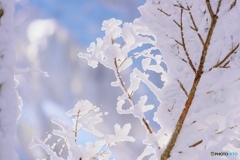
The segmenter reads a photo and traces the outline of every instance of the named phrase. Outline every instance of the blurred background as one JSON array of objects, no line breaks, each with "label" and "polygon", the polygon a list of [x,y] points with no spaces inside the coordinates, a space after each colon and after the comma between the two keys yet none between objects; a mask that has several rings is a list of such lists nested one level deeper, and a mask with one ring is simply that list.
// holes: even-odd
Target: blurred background
[{"label": "blurred background", "polygon": [[[105,123],[97,127],[105,133],[114,134],[113,125],[117,123],[121,125],[132,122],[132,129],[130,134],[141,140],[144,138],[144,129],[138,120],[130,115],[117,115],[116,108],[117,97],[123,93],[119,88],[114,88],[110,86],[110,82],[115,81],[114,73],[100,65],[95,70],[88,66],[85,60],[78,57],[78,52],[85,52],[88,45],[98,37],[103,37],[104,33],[101,30],[102,21],[112,18],[120,19],[124,22],[131,22],[140,16],[140,14],[137,8],[145,3],[145,0],[90,0],[86,1],[80,0],[15,0],[15,35],[16,71],[17,69],[16,78],[19,82],[17,89],[23,101],[22,114],[17,124],[16,148],[20,160],[28,160],[48,158],[44,151],[37,147],[32,150],[28,148],[33,136],[46,138],[46,133],[51,133],[52,129],[57,129],[59,128],[50,122],[52,117],[60,118],[71,124],[71,120],[66,116],[65,112],[73,107],[79,100],[88,100],[94,104],[101,107],[101,111],[106,111],[110,113],[105,117]],[[115,159],[135,159],[143,151],[144,147],[139,140],[133,143],[120,143],[111,150]],[[97,139],[84,131],[78,137],[78,143],[84,144],[87,141],[93,141]],[[153,96],[143,85],[141,91],[149,94],[151,103],[158,104]],[[161,75],[156,75],[153,80],[159,81]],[[152,118],[153,114],[149,112],[148,119]],[[35,72],[28,72],[27,68],[31,68]],[[43,72],[47,72],[49,77],[44,76]],[[117,154],[116,150],[122,152]],[[150,121],[154,127],[154,122]]]}]

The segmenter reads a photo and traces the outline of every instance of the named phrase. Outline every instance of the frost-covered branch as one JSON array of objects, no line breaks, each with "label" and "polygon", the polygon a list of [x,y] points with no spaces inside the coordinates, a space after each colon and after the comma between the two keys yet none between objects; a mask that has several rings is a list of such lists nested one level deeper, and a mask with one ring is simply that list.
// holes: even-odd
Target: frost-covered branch
[{"label": "frost-covered branch", "polygon": [[189,15],[191,19],[193,26],[194,27],[190,26],[191,30],[192,29],[196,32],[202,44],[203,45],[204,45],[204,41],[201,35],[198,31],[199,31],[193,16],[191,10],[191,9],[188,5],[187,7],[188,12],[189,10]]},{"label": "frost-covered branch", "polygon": [[181,34],[181,43],[176,40],[175,40],[179,45],[183,47],[185,54],[188,60],[188,62],[190,66],[194,73],[196,73],[196,70],[190,57],[187,49],[184,36],[183,25],[183,10],[184,10],[182,6],[180,5],[181,6],[180,19],[180,24],[178,23],[174,20],[173,20],[176,25],[180,28]]},{"label": "frost-covered branch", "polygon": [[[206,59],[207,54],[211,39],[213,35],[213,32],[215,28],[217,22],[218,16],[214,14],[213,15],[212,7],[209,1],[210,0],[206,0],[206,4],[212,20],[211,23],[202,51],[202,52],[199,65],[193,82],[190,92],[188,95],[188,97],[185,103],[185,106],[178,120],[174,131],[170,141],[169,142],[161,157],[161,160],[167,160],[170,156],[170,154],[173,148],[176,143],[178,137],[181,131],[182,127],[187,115],[190,108],[193,100],[195,96],[195,93],[197,89],[197,87],[201,79],[201,77],[203,73],[203,69]],[[218,4],[218,8],[219,8],[221,4],[221,0],[220,0]],[[219,10],[217,8],[217,13],[218,11]],[[182,14],[182,9],[181,12]]]},{"label": "frost-covered branch", "polygon": [[[116,69],[116,76],[120,82],[121,83],[121,87],[123,91],[123,93],[124,91],[126,95],[127,93],[128,99],[130,103],[134,108],[135,104],[135,103],[132,97],[132,94],[129,94],[126,88],[126,86],[125,86],[120,74],[118,67],[116,58],[115,57],[114,62]],[[143,123],[147,129],[150,134],[154,133],[153,132],[152,129],[149,124],[146,120],[146,119],[144,116],[142,119]]]},{"label": "frost-covered branch", "polygon": [[[119,142],[128,141],[132,142],[136,139],[128,135],[132,125],[128,124],[124,125],[122,128],[117,124],[114,126],[115,130],[115,135],[105,135],[101,133],[95,129],[95,125],[100,122],[102,122],[102,118],[100,117],[104,114],[102,112],[98,113],[100,108],[92,105],[89,101],[79,101],[74,108],[68,111],[67,114],[69,117],[73,117],[73,125],[66,124],[66,123],[58,119],[52,119],[52,122],[59,126],[62,130],[53,130],[52,134],[49,134],[45,140],[42,140],[38,138],[33,138],[33,140],[29,147],[32,148],[39,146],[43,148],[49,156],[51,160],[63,160],[64,158],[60,157],[64,147],[66,148],[68,155],[66,160],[75,160],[84,159],[82,160],[98,159],[100,160],[109,159],[111,156],[110,148],[114,146]],[[81,129],[83,129],[99,137],[104,137],[99,140],[93,143],[88,142],[83,145],[77,143],[76,139]],[[58,155],[55,149],[56,145],[58,145],[61,139],[64,139],[64,143]],[[54,136],[61,137],[55,143],[50,146],[50,144],[47,144],[50,138]],[[93,116],[86,117],[90,112],[95,113]]]}]

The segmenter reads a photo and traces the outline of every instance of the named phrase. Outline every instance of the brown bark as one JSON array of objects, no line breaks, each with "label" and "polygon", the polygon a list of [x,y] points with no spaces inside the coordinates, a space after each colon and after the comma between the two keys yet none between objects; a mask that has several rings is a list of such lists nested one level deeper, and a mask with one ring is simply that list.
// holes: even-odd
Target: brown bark
[{"label": "brown bark", "polygon": [[172,150],[176,143],[178,137],[181,131],[182,127],[187,115],[192,103],[196,93],[197,87],[201,79],[201,77],[203,73],[204,64],[206,60],[206,56],[208,52],[208,50],[213,33],[215,27],[217,22],[218,16],[216,15],[219,11],[220,6],[221,4],[221,0],[219,1],[216,13],[214,14],[210,3],[209,0],[206,0],[206,4],[211,17],[211,23],[202,51],[199,65],[196,73],[195,76],[190,92],[188,95],[188,97],[185,103],[185,106],[179,118],[175,127],[175,129],[171,138],[169,142],[160,159],[163,160],[167,160],[170,156],[170,154]]}]

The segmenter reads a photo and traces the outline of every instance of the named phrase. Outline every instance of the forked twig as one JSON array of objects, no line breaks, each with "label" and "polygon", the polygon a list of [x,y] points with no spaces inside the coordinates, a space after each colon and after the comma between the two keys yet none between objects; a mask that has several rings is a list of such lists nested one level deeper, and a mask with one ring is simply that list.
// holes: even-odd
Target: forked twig
[{"label": "forked twig", "polygon": [[203,46],[204,44],[204,42],[202,37],[198,32],[198,28],[196,24],[191,11],[189,6],[187,6],[187,9],[191,20],[193,24],[193,28],[191,25],[190,28],[192,29],[196,32]]},{"label": "forked twig", "polygon": [[174,20],[173,20],[176,25],[180,28],[181,34],[181,41],[183,42],[180,42],[176,40],[174,41],[177,43],[182,46],[186,56],[188,60],[188,62],[190,66],[194,72],[195,74],[196,72],[196,70],[189,55],[188,51],[186,47],[184,35],[183,28],[183,20],[182,22],[183,18],[183,10],[181,7],[180,20],[180,24],[178,23]]},{"label": "forked twig", "polygon": [[166,12],[159,8],[158,9],[158,10],[167,16],[171,16],[171,14],[166,13]]},{"label": "forked twig", "polygon": [[[118,59],[114,58],[114,63],[116,70],[116,76],[120,82],[121,85],[124,92],[127,94],[128,98],[129,101],[132,106],[136,105],[135,104],[135,102],[132,97],[132,93],[130,94],[129,94],[125,85],[120,75],[118,63],[117,65],[117,60]],[[142,120],[149,133],[152,134],[153,132],[150,126],[147,122],[145,118],[146,117],[142,118]]]},{"label": "forked twig", "polygon": [[221,61],[217,63],[212,67],[208,70],[210,71],[214,68],[221,67],[222,64],[225,63],[222,67],[222,68],[226,68],[227,64],[229,64],[230,61],[228,61],[226,62],[227,59],[234,53],[236,53],[234,52],[238,49],[239,45],[239,44],[233,48]]}]

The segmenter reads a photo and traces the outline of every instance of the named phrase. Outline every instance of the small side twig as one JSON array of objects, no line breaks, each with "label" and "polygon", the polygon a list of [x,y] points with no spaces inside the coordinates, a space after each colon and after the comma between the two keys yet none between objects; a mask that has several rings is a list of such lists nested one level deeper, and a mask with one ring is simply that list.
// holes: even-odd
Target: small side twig
[{"label": "small side twig", "polygon": [[189,15],[191,20],[193,24],[193,28],[191,25],[190,28],[192,29],[196,32],[202,44],[203,45],[204,45],[204,41],[202,37],[198,32],[198,28],[196,24],[191,11],[189,6],[187,6],[187,10],[189,11]]},{"label": "small side twig", "polygon": [[188,94],[182,83],[181,83],[179,79],[177,79],[178,83],[179,83],[180,87],[183,91],[188,98]]},{"label": "small side twig", "polygon": [[203,142],[203,140],[201,140],[189,146],[189,148],[195,147]]},{"label": "small side twig", "polygon": [[77,113],[76,121],[75,126],[74,135],[75,133],[75,143],[77,140],[78,126],[78,124],[79,116],[81,111],[80,108]]},{"label": "small side twig", "polygon": [[158,9],[158,10],[167,16],[171,16],[171,14],[166,13],[166,12],[159,8]]},{"label": "small side twig", "polygon": [[223,68],[224,68],[228,65],[226,64],[229,64],[230,61],[228,61],[226,62],[227,59],[234,53],[236,53],[234,52],[238,49],[239,45],[239,44],[233,48],[221,61],[217,63],[212,67],[208,70],[210,71],[214,68],[221,67],[222,64],[225,63],[222,67]]},{"label": "small side twig", "polygon": [[190,66],[194,73],[196,73],[196,68],[195,68],[191,59],[189,55],[188,51],[186,47],[184,35],[183,28],[183,20],[182,22],[183,16],[183,9],[181,9],[180,20],[181,18],[180,24],[179,24],[175,21],[176,24],[180,27],[181,35],[181,41],[182,41],[181,43],[176,40],[175,39],[176,43],[177,43],[182,46],[186,56],[188,60],[188,62]]},{"label": "small side twig", "polygon": [[230,11],[236,4],[237,0],[234,0],[231,5],[229,9]]}]

